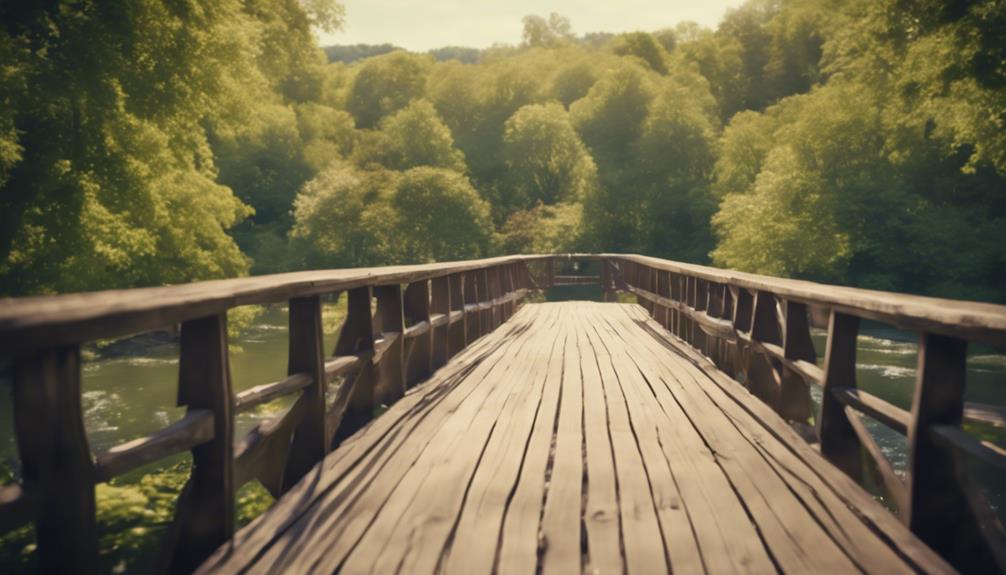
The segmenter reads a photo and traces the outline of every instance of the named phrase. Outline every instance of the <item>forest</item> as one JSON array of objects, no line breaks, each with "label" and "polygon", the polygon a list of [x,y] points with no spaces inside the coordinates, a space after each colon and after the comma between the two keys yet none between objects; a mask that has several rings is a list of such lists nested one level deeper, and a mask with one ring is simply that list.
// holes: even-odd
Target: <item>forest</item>
[{"label": "forest", "polygon": [[619,34],[574,32],[575,22],[559,14],[524,17],[522,43],[481,49],[451,46],[421,54],[383,46],[318,46],[314,30],[339,30],[346,14],[336,0],[255,0],[92,2],[4,2],[0,8],[0,295],[26,295],[165,284],[294,270],[462,259],[509,253],[584,251],[631,252],[768,274],[905,292],[1006,302],[1006,4],[997,0],[750,0],[709,29],[687,22],[665,29]]}]

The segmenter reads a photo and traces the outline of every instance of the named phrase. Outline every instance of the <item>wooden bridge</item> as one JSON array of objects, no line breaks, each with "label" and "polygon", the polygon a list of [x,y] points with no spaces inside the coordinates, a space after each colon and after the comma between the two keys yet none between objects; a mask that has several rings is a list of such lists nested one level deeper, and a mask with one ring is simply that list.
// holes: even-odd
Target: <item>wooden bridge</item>
[{"label": "wooden bridge", "polygon": [[[996,513],[968,472],[975,461],[1006,470],[1006,451],[963,431],[967,419],[1004,426],[1003,408],[965,402],[967,342],[1006,346],[1006,308],[777,279],[630,255],[518,256],[445,264],[295,273],[165,287],[0,302],[0,350],[13,358],[16,432],[24,482],[0,488],[0,533],[33,522],[42,566],[48,572],[87,572],[97,569],[94,485],[175,453],[191,451],[194,465],[162,549],[160,566],[171,572],[637,573],[812,572],[998,572],[1006,569],[1006,538]],[[184,418],[157,433],[93,455],[85,435],[80,405],[81,343],[181,324],[178,404],[188,407]],[[233,394],[229,375],[226,312],[235,306],[279,302],[289,304],[289,378]],[[860,318],[890,324],[919,333],[919,370],[911,412],[856,388],[856,345]],[[280,499],[266,514],[234,533],[235,489],[256,478]],[[908,477],[895,473],[863,423],[869,417],[908,437]],[[600,284],[607,302],[521,303],[527,295],[564,284]],[[323,350],[321,298],[347,292],[348,314],[332,354]],[[234,415],[288,394],[297,398],[286,412],[235,438]],[[828,326],[823,363],[810,338],[814,323]],[[618,292],[634,294],[638,303],[615,303]],[[818,414],[809,387],[823,388]],[[572,261],[596,275],[574,274]]]}]

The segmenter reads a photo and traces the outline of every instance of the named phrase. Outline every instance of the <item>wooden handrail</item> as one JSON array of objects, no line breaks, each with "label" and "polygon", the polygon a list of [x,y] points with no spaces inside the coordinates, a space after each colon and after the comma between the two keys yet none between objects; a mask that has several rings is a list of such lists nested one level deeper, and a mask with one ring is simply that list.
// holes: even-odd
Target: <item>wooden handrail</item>
[{"label": "wooden handrail", "polygon": [[[170,570],[188,570],[232,534],[235,491],[242,483],[258,478],[275,496],[284,493],[335,445],[372,418],[377,407],[394,401],[471,342],[502,324],[529,292],[558,285],[599,283],[608,302],[618,290],[632,293],[655,320],[792,422],[814,423],[822,455],[861,482],[869,475],[890,495],[913,530],[959,567],[1006,557],[989,550],[988,541],[1005,540],[1000,526],[975,510],[976,492],[960,462],[963,453],[1001,467],[1006,456],[998,447],[973,439],[959,425],[966,420],[1006,426],[1004,408],[964,402],[966,342],[1006,345],[1006,306],[896,294],[769,277],[627,254],[556,254],[510,256],[452,263],[303,272],[144,289],[0,300],[0,347],[13,357],[16,431],[22,459],[29,462],[23,484],[0,488],[1,532],[34,520],[43,569],[58,571],[88,569],[96,564],[94,484],[181,450],[191,449],[194,462],[192,485],[179,500],[176,520],[164,542]],[[115,447],[92,459],[80,412],[80,344],[180,324],[182,333],[179,402],[189,408],[183,420],[147,437]],[[236,394],[231,391],[225,312],[240,305],[289,302],[290,350],[287,378]],[[876,320],[920,333],[920,364],[912,411],[906,411],[856,388],[855,351],[860,319]],[[907,481],[896,474],[866,429],[864,415],[908,436],[910,458]],[[334,350],[327,358],[323,345],[320,295],[347,292],[347,315]],[[234,438],[234,415],[283,396],[296,397],[286,412],[257,426],[243,438]],[[829,314],[830,322],[823,366],[811,341],[811,312]],[[555,264],[566,259],[600,262],[599,275],[558,276]],[[947,536],[976,543],[978,551],[962,557]],[[823,386],[821,414],[814,418],[809,386]],[[949,504],[960,510],[952,530],[945,527]],[[44,456],[54,449],[68,456],[55,464]],[[326,401],[326,390],[334,383],[336,398]]]},{"label": "wooden handrail", "polygon": [[[1006,411],[1001,407],[964,402],[967,342],[1006,346],[1006,306],[874,291],[756,275],[634,255],[602,254],[602,286],[608,293],[618,289],[634,294],[652,318],[736,379],[785,418],[804,425],[814,419],[822,455],[857,480],[865,482],[868,477],[885,492],[913,531],[961,570],[996,564],[1006,571],[1006,554],[998,550],[1006,540],[1006,531],[982,501],[987,500],[970,477],[962,453],[1000,469],[1006,469],[1006,450],[973,437],[960,427],[963,420],[1006,427]],[[912,410],[908,412],[856,387],[856,350],[860,319],[875,320],[920,334],[918,373]],[[896,473],[862,421],[862,414],[908,437],[909,465],[907,480]],[[812,310],[830,315],[824,362],[820,368],[810,332]],[[824,388],[819,416],[813,416],[809,384]]]},{"label": "wooden handrail", "polygon": [[[378,404],[390,404],[460,350],[513,315],[520,301],[537,285],[550,285],[552,256],[516,256],[452,263],[296,273],[145,289],[0,300],[0,347],[13,357],[16,433],[26,472],[23,483],[0,488],[0,533],[32,521],[36,524],[41,566],[47,571],[95,571],[97,553],[93,486],[170,455],[191,450],[193,459],[192,478],[178,501],[175,520],[163,542],[168,571],[189,571],[232,534],[236,488],[256,478],[277,497],[290,488],[338,442],[372,417]],[[92,457],[80,410],[80,345],[88,341],[181,324],[179,403],[189,408],[181,420],[148,436],[115,446]],[[233,394],[228,357],[226,311],[240,305],[286,301],[290,309],[288,377]],[[347,317],[332,355],[324,358],[320,294],[348,292]],[[244,437],[234,438],[234,418],[238,413],[288,395],[296,398],[280,416],[260,422]],[[67,456],[53,466],[46,454],[57,451]],[[329,384],[338,383],[333,401],[325,401]]]}]

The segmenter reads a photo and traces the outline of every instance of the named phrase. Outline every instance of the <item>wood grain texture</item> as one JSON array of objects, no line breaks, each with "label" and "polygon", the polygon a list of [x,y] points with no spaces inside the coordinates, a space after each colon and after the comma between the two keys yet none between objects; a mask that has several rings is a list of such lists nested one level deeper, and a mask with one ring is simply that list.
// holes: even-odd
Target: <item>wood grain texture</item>
[{"label": "wood grain texture", "polygon": [[507,321],[463,351],[376,420],[346,440],[271,509],[216,552],[199,572],[356,572],[463,573],[605,572],[658,573],[867,572],[871,573],[950,572],[949,568],[874,500],[803,443],[781,419],[635,305],[573,302],[525,305]]}]

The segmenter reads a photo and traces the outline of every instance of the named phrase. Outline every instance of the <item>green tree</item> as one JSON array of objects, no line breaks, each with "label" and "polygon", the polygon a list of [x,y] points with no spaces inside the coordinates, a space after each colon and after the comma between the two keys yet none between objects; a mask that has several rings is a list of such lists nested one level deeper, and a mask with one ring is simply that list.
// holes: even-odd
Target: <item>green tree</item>
[{"label": "green tree", "polygon": [[227,101],[228,79],[257,73],[245,45],[244,27],[248,25],[238,2],[221,1],[195,9],[167,2],[149,2],[126,7],[114,2],[97,1],[79,4],[4,4],[0,10],[5,24],[0,45],[4,58],[0,95],[6,103],[0,117],[0,293],[19,294],[171,283],[246,273],[249,264],[226,232],[251,212],[228,189],[215,182],[216,173],[202,122]]},{"label": "green tree", "polygon": [[503,149],[509,176],[505,196],[499,199],[496,208],[508,214],[511,210],[527,209],[541,203],[550,205],[562,202],[577,202],[585,195],[588,189],[596,184],[596,166],[570,122],[567,112],[559,103],[525,106],[516,112],[506,123],[503,141]]},{"label": "green tree", "polygon": [[408,106],[383,120],[379,131],[371,133],[358,149],[358,161],[364,163],[375,162],[394,170],[405,170],[420,166],[429,166],[445,168],[464,173],[466,169],[464,156],[454,145],[453,136],[431,103],[426,100],[416,100]]},{"label": "green tree", "polygon": [[492,233],[489,205],[479,195],[464,175],[446,169],[427,167],[419,167],[403,172],[393,195],[393,203],[397,216],[395,221],[396,241],[402,248],[404,261],[416,263],[474,258],[486,255]]},{"label": "green tree", "polygon": [[346,105],[348,111],[355,117],[357,126],[361,128],[373,128],[385,117],[405,107],[413,101],[422,98],[425,92],[427,77],[433,65],[433,57],[411,54],[401,50],[366,59],[360,64],[349,93]]},{"label": "green tree", "polygon": [[331,166],[305,184],[293,203],[295,223],[290,235],[297,252],[303,254],[305,266],[314,267],[352,267],[387,264],[394,261],[394,239],[392,235],[395,214],[391,199],[398,177],[397,173],[384,171],[363,171],[346,164],[339,163]]},{"label": "green tree", "polygon": [[652,70],[660,74],[668,74],[668,54],[662,45],[650,34],[643,32],[634,32],[620,35],[611,42],[612,51],[617,55],[637,58]]}]

